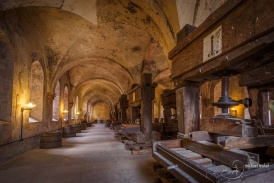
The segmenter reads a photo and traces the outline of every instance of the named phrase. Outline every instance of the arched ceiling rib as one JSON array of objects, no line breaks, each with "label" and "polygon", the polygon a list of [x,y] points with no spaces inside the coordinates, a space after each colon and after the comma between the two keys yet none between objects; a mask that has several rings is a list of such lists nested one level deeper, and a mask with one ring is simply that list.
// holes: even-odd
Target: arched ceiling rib
[{"label": "arched ceiling rib", "polygon": [[82,17],[95,25],[97,24],[96,5],[96,1],[98,0],[77,0],[77,2],[74,0],[2,0],[2,2],[0,2],[0,10],[4,10],[16,8],[21,7],[26,7],[33,6],[38,7],[36,6],[47,7],[52,7],[60,9],[71,12],[72,13]]},{"label": "arched ceiling rib", "polygon": [[113,96],[113,97],[121,95],[121,93],[115,84],[112,83],[108,81],[99,79],[93,79],[95,80],[90,80],[76,87],[75,94],[77,91],[78,95],[84,96],[88,93],[92,91],[97,92],[103,94],[108,93],[108,94]]},{"label": "arched ceiling rib", "polygon": [[[49,79],[51,90],[62,75],[68,74],[73,91],[73,95],[80,95],[84,97],[86,101],[91,99],[88,95],[103,93],[103,95],[108,97],[103,100],[109,100],[115,104],[122,93],[128,93],[132,84],[139,83],[141,74],[147,72],[152,73],[154,81],[161,83],[165,88],[170,87],[170,66],[167,57],[168,51],[175,45],[174,32],[177,32],[178,26],[171,17],[178,13],[164,12],[163,4],[176,11],[176,6],[173,0],[166,4],[161,0],[150,1],[128,0],[60,0],[53,1],[45,0],[12,0],[14,1],[3,0],[0,5],[3,10],[24,6],[23,8],[13,9],[13,11],[18,11],[18,17],[28,17],[22,26],[31,27],[32,31],[37,33],[42,47],[46,65],[49,69]],[[31,34],[24,29],[24,35]]]},{"label": "arched ceiling rib", "polygon": [[88,100],[88,104],[90,107],[94,107],[97,103],[102,103],[102,102],[106,103],[110,106],[112,106],[112,104],[110,100],[105,96],[99,95],[95,96],[94,96]]}]

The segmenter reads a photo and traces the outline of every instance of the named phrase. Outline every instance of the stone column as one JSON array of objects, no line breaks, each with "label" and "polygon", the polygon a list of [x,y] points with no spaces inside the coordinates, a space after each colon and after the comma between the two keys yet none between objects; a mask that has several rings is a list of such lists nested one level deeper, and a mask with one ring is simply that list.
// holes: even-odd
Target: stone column
[{"label": "stone column", "polygon": [[190,85],[188,86],[183,86],[179,88],[176,89],[176,102],[177,112],[178,124],[179,132],[182,133],[190,133],[190,132],[199,130],[199,87]]}]

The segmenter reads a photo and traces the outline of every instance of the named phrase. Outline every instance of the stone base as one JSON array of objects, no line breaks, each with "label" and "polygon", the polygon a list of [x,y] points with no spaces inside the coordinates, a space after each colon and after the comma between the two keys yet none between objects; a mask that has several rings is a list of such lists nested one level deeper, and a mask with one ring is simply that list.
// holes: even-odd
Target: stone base
[{"label": "stone base", "polygon": [[145,143],[146,141],[146,137],[144,133],[140,132],[134,132],[132,136],[132,140],[133,140],[137,143]]},{"label": "stone base", "polygon": [[40,149],[48,149],[62,147],[62,133],[58,131],[54,132],[43,133],[41,134],[40,143]]},{"label": "stone base", "polygon": [[39,146],[40,142],[40,135],[39,135],[25,139],[21,141],[17,141],[9,144],[0,146],[0,163],[2,163],[19,155],[23,153]]}]

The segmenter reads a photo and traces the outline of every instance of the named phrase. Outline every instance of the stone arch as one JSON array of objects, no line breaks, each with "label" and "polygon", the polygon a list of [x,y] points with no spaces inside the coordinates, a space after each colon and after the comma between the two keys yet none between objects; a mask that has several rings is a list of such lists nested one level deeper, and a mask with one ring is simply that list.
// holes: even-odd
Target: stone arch
[{"label": "stone arch", "polygon": [[[85,58],[74,60],[75,61],[65,62],[61,67],[60,64],[57,68],[57,71],[54,76],[52,82],[52,84],[56,83],[57,80],[65,73],[71,69],[79,65],[92,64],[96,65],[98,67],[106,68],[106,66],[108,66],[110,70],[114,71],[120,75],[122,75],[129,80],[129,82],[133,83],[135,82],[134,78],[131,74],[130,71],[118,62],[114,60],[108,59],[110,58],[102,57],[95,56],[91,58]],[[120,91],[121,89],[123,93],[126,88],[121,88],[121,83],[115,83],[119,89]],[[109,67],[109,63],[113,63],[111,65],[111,67]]]},{"label": "stone arch", "polygon": [[94,103],[94,107],[92,109],[92,116],[94,119],[101,120],[105,120],[110,119],[110,109],[111,111],[109,104],[105,103],[107,102],[101,101],[100,100]]},{"label": "stone arch", "polygon": [[40,62],[38,61],[34,61],[31,66],[30,85],[30,102],[34,103],[37,106],[31,110],[30,109],[29,122],[36,122],[41,121],[43,120],[43,116],[44,96],[44,73],[43,68]]}]

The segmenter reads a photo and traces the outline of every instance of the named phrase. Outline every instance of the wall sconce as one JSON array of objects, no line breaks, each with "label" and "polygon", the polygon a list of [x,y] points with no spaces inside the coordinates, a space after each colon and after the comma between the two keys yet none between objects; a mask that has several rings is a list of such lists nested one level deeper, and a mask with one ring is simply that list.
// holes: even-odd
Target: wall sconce
[{"label": "wall sconce", "polygon": [[23,114],[24,110],[31,110],[32,109],[37,105],[30,103],[26,104],[24,104],[21,108],[21,114],[22,112],[21,117],[21,132],[20,139],[22,142],[23,138]]},{"label": "wall sconce", "polygon": [[76,117],[76,124],[78,124],[78,115],[81,113],[78,111],[75,113]]},{"label": "wall sconce", "polygon": [[28,104],[24,104],[21,108],[22,113],[24,110],[30,110],[36,106],[35,104],[29,103]]},{"label": "wall sconce", "polygon": [[229,110],[234,111],[234,114],[236,118],[237,116],[237,111],[235,107],[233,107]]},{"label": "wall sconce", "polygon": [[62,130],[62,123],[64,119],[64,115],[68,113],[68,111],[67,110],[63,110],[62,113],[61,127]]}]

